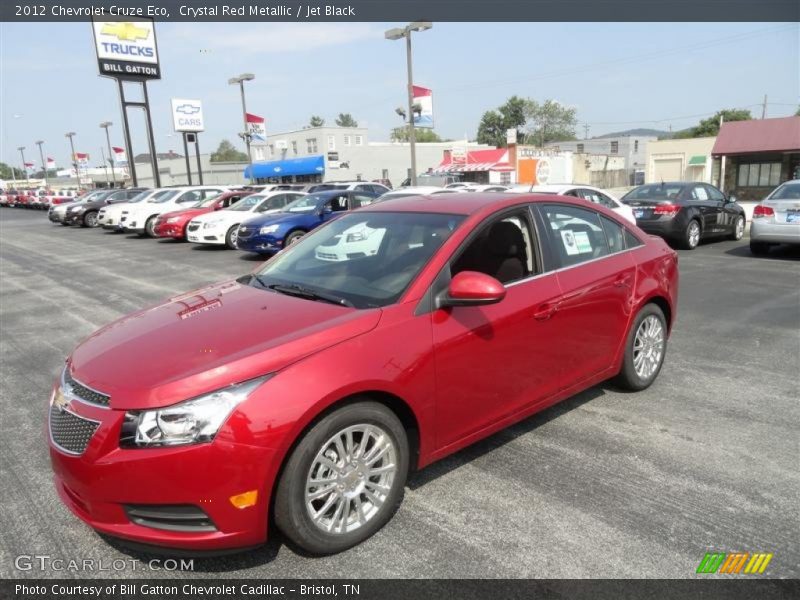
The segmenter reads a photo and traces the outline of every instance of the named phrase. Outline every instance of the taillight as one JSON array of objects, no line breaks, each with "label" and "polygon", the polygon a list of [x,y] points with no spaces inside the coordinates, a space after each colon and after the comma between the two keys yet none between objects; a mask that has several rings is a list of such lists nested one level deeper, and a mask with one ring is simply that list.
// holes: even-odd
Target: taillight
[{"label": "taillight", "polygon": [[762,205],[755,205],[753,213],[753,218],[758,218],[771,217],[775,215],[774,210],[770,207]]},{"label": "taillight", "polygon": [[677,205],[667,204],[663,205],[657,205],[654,210],[654,215],[665,215],[671,217],[673,217],[680,211],[681,207]]}]

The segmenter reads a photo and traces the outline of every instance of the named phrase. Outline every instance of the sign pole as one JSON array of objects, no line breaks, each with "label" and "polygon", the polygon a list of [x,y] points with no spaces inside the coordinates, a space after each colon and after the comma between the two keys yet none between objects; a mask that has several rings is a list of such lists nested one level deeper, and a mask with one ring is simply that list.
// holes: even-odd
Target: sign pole
[{"label": "sign pole", "polygon": [[153,171],[154,187],[159,188],[161,187],[160,175],[158,168],[158,163],[154,136],[148,95],[146,81],[142,80],[141,83],[143,91],[144,106],[143,107],[145,111],[148,136],[148,143],[150,148],[151,158],[151,167]]},{"label": "sign pole", "polygon": [[192,176],[190,164],[189,150],[187,138],[187,133],[183,132],[182,134],[184,150],[185,160],[187,175],[188,185],[192,186]]},{"label": "sign pole", "polygon": [[195,133],[195,148],[198,173],[199,184],[204,186],[203,178],[199,145],[199,133]]},{"label": "sign pole", "polygon": [[131,178],[133,187],[138,187],[138,180],[132,146],[128,116],[127,107],[122,79],[117,78],[123,121],[123,132]]}]

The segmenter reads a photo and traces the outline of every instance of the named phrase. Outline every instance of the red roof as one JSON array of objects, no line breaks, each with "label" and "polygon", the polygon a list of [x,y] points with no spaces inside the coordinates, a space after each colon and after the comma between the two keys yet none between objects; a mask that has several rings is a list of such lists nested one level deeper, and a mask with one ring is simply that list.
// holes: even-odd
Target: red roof
[{"label": "red roof", "polygon": [[503,148],[498,149],[476,150],[468,152],[466,157],[458,157],[454,160],[451,153],[448,153],[438,167],[433,170],[438,173],[447,172],[482,171],[496,170],[497,171],[514,170],[508,163],[507,149]]},{"label": "red roof", "polygon": [[738,121],[723,123],[712,150],[712,155],[723,155],[770,152],[800,151],[800,116],[757,120]]}]

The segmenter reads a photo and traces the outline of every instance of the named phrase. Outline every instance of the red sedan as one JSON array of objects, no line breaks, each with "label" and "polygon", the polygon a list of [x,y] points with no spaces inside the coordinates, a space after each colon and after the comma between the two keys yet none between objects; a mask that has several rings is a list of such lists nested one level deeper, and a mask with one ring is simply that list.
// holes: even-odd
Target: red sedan
[{"label": "red sedan", "polygon": [[204,200],[189,208],[162,214],[157,218],[154,228],[155,237],[163,238],[186,239],[186,228],[190,220],[199,215],[227,208],[231,206],[242,198],[254,192],[249,190],[236,190],[222,193]]},{"label": "red sedan", "polygon": [[[653,384],[663,364],[669,333],[675,320],[678,289],[677,255],[660,239],[650,237],[608,209],[563,196],[474,194],[389,199],[337,217],[280,253],[251,274],[179,296],[122,319],[96,332],[74,350],[52,392],[48,424],[55,482],[62,500],[77,516],[101,532],[143,544],[198,550],[222,550],[264,543],[270,522],[305,551],[320,554],[339,552],[368,538],[388,521],[401,502],[407,474],[611,377],[623,388],[639,391]],[[317,257],[333,246],[343,259],[332,262]]]}]

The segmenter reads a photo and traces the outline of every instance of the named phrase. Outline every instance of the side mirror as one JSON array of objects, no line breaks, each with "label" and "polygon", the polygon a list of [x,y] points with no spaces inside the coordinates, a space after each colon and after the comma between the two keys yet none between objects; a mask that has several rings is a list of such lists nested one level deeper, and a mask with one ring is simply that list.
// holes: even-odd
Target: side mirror
[{"label": "side mirror", "polygon": [[727,201],[731,203],[733,203],[737,202],[737,200],[736,196],[732,194],[727,197]]},{"label": "side mirror", "polygon": [[478,306],[498,303],[503,300],[506,294],[506,288],[496,279],[483,273],[472,271],[464,271],[457,274],[451,281],[447,290],[440,294],[436,303],[438,308],[458,306]]}]

